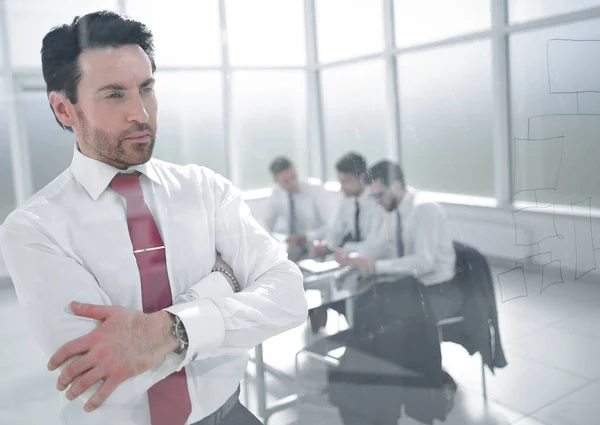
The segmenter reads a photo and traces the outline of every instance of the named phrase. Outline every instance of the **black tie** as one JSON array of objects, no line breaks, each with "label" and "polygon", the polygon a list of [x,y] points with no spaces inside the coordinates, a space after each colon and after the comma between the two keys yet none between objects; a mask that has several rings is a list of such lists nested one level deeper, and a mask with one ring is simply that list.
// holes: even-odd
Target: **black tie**
[{"label": "black tie", "polygon": [[289,234],[292,235],[296,235],[297,233],[297,226],[294,201],[292,192],[289,192],[289,207],[290,211],[289,224]]},{"label": "black tie", "polygon": [[360,220],[359,222],[360,214],[360,208],[358,199],[356,199],[355,202],[355,232],[356,242],[361,242],[360,225]]},{"label": "black tie", "polygon": [[403,229],[402,226],[402,219],[401,215],[399,211],[396,211],[397,219],[397,229],[396,233],[397,241],[397,249],[398,257],[400,257],[404,256],[404,246],[402,238]]}]

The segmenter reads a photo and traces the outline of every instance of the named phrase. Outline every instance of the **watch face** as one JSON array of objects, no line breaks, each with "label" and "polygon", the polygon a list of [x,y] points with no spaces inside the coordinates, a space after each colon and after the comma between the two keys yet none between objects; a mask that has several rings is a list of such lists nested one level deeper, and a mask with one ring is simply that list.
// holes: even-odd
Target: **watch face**
[{"label": "watch face", "polygon": [[179,321],[176,328],[176,334],[178,339],[186,344],[188,344],[188,340],[187,333],[183,324],[183,322]]}]

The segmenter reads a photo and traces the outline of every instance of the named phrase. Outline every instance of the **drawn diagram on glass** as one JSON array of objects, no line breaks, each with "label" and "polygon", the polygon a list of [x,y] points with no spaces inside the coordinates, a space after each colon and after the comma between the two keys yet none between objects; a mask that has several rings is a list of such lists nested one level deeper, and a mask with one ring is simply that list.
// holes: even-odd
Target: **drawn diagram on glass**
[{"label": "drawn diagram on glass", "polygon": [[[547,66],[548,92],[552,95],[572,94],[575,98],[576,110],[568,113],[535,115],[528,117],[526,138],[513,138],[513,200],[526,202],[526,206],[512,211],[515,235],[514,240],[516,246],[530,246],[537,250],[536,254],[517,260],[514,268],[498,274],[498,281],[502,302],[529,295],[529,288],[539,285],[540,293],[556,283],[564,283],[562,261],[553,257],[552,250],[543,252],[539,243],[556,240],[566,249],[574,249],[575,259],[575,281],[596,269],[595,254],[600,248],[594,246],[594,236],[592,222],[592,196],[569,200],[573,225],[573,239],[567,240],[556,228],[556,198],[559,192],[562,175],[569,172],[565,168],[565,154],[577,148],[579,155],[585,155],[585,145],[576,143],[585,129],[590,134],[597,134],[596,128],[600,129],[600,113],[586,113],[585,101],[594,94],[585,95],[583,106],[580,98],[583,94],[596,93],[599,99],[591,99],[600,106],[600,60],[589,60],[600,57],[600,40],[548,39],[546,52]],[[535,260],[541,266],[541,282],[527,282],[523,264]],[[540,220],[536,224],[533,241],[527,237],[525,230],[531,226],[531,215],[526,213],[533,212],[552,214],[552,221]],[[568,168],[574,166],[572,157]]]}]

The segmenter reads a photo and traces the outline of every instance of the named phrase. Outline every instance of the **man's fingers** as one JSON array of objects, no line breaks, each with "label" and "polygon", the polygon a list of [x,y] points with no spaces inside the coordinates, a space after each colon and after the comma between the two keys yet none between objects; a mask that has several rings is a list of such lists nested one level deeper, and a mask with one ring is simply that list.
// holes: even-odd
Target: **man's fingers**
[{"label": "man's fingers", "polygon": [[93,366],[98,363],[89,352],[87,354],[77,358],[66,367],[61,373],[58,378],[57,383],[57,389],[62,392],[65,389],[79,377],[86,372],[93,368]]},{"label": "man's fingers", "polygon": [[68,360],[77,355],[84,354],[90,349],[90,345],[88,335],[75,339],[65,344],[55,352],[53,356],[49,360],[47,366],[48,370],[53,371],[64,363]]},{"label": "man's fingers", "polygon": [[119,379],[112,377],[108,377],[102,384],[100,387],[84,406],[84,410],[87,412],[93,411],[100,407],[106,400],[114,391],[122,381],[119,381]]},{"label": "man's fingers", "polygon": [[67,392],[66,397],[70,400],[74,400],[95,384],[102,380],[106,374],[106,370],[99,365],[88,371],[79,377],[71,386]]},{"label": "man's fingers", "polygon": [[112,314],[119,310],[119,306],[112,306],[91,304],[79,303],[74,301],[69,305],[74,313],[79,316],[91,318],[104,321]]}]

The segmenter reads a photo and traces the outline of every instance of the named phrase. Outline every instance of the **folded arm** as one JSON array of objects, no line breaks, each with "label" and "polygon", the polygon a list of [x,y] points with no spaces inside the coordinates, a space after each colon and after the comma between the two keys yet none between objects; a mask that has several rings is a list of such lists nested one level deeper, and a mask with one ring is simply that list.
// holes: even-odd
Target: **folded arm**
[{"label": "folded arm", "polygon": [[[108,306],[112,305],[110,298],[103,292],[93,275],[81,264],[61,249],[58,243],[41,229],[37,228],[34,217],[23,215],[14,217],[5,223],[0,232],[0,245],[5,262],[14,284],[19,301],[31,325],[33,333],[48,359],[67,342],[86,336],[98,328],[100,321],[75,315],[69,305],[73,301],[89,304]],[[148,388],[176,370],[181,361],[181,356],[170,353],[148,370],[122,383],[106,402],[115,406],[126,405],[144,396]],[[100,386],[101,381],[81,394],[82,401],[88,401]],[[62,372],[74,359],[61,365],[58,370]]]},{"label": "folded arm", "polygon": [[253,218],[248,207],[242,199],[241,192],[223,177],[215,175],[214,189],[217,205],[215,220],[216,248],[226,263],[230,265],[242,288],[241,292],[234,294],[220,274],[212,274],[208,277],[213,283],[212,287],[222,289],[207,291],[201,288],[209,288],[205,281],[191,287],[189,291],[196,291],[195,300],[178,304],[166,310],[181,317],[188,334],[189,344],[184,362],[223,355],[237,355],[245,352],[273,336],[304,323],[307,316],[307,305],[304,292],[302,275],[296,265],[287,259],[287,254]]}]

